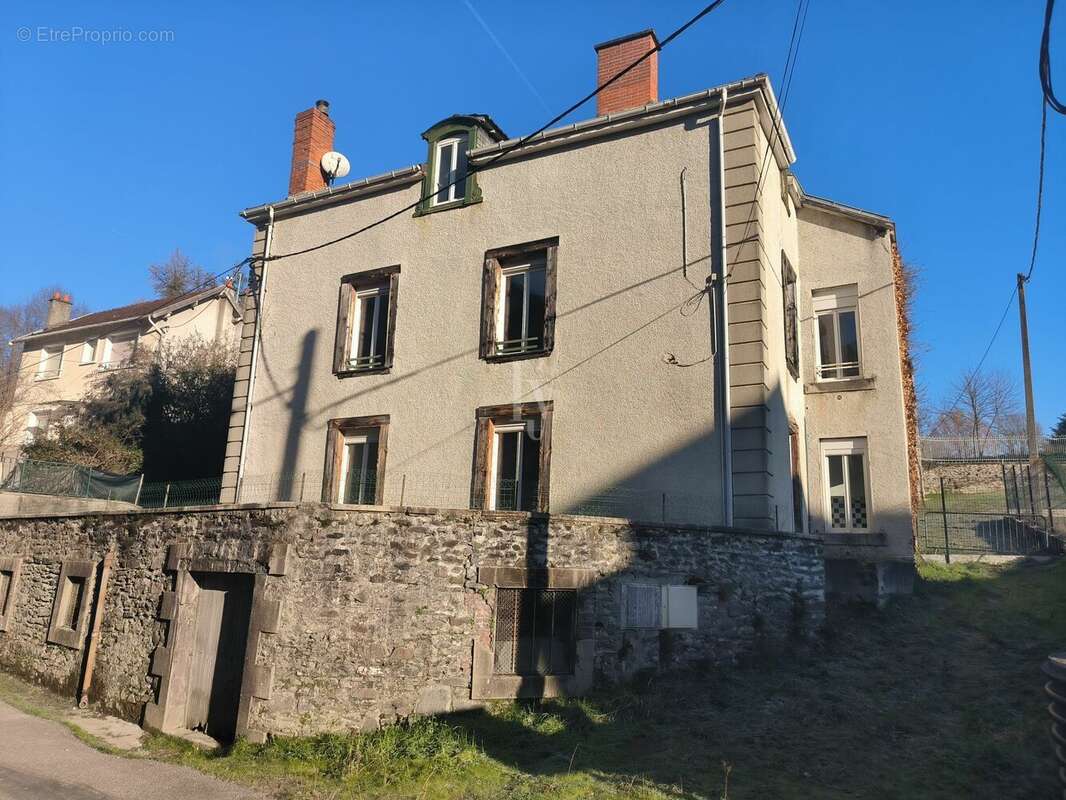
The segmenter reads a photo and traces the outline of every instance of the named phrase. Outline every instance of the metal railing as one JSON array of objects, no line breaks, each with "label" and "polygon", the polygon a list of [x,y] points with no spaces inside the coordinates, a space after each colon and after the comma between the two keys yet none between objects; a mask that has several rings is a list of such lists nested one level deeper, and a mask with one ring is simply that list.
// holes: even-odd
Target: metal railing
[{"label": "metal railing", "polygon": [[[1005,459],[1026,459],[1029,454],[1028,439],[1022,436],[934,437],[920,437],[921,459],[934,461],[986,459],[990,460]],[[1039,455],[1055,454],[1066,455],[1066,437],[1041,437],[1039,444]]]}]

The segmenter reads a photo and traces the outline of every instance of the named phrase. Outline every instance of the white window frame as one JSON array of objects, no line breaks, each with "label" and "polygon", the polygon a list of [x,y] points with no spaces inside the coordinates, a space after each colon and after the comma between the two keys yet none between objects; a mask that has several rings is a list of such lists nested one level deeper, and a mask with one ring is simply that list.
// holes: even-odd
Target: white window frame
[{"label": "white window frame", "polygon": [[[499,461],[501,441],[501,434],[520,432],[528,433],[534,439],[536,420],[531,419],[519,422],[494,425],[491,460],[489,472],[490,489],[489,504],[489,510],[498,510],[498,489]],[[516,454],[515,483],[515,493],[516,503],[521,498],[522,484],[522,471],[523,447],[524,441],[520,439]]]},{"label": "white window frame", "polygon": [[101,340],[96,336],[85,341],[82,348],[82,353],[80,363],[84,365],[96,363],[99,353],[99,349]]},{"label": "white window frame", "polygon": [[545,274],[545,303],[547,303],[547,266],[546,259],[542,260],[534,258],[525,263],[500,268],[500,286],[497,295],[494,352],[498,355],[506,355],[536,352],[544,348],[544,320],[541,320],[540,344],[529,344],[530,338],[529,333],[530,325],[529,308],[530,286],[528,278],[524,284],[522,314],[523,318],[522,333],[521,346],[515,349],[505,349],[506,340],[502,338],[505,334],[506,311],[508,302],[508,288],[510,279],[518,275],[527,275],[539,271]]},{"label": "white window frame", "polygon": [[[372,440],[377,441],[380,448],[380,440],[376,431],[370,430],[343,435],[342,444],[341,472],[338,484],[338,492],[337,503],[346,504],[345,500],[349,470],[350,446],[364,444],[362,459],[362,474],[366,475],[369,464],[369,450],[367,446]],[[356,504],[363,505],[374,505],[374,497],[368,502]],[[377,470],[377,461],[373,465]]]},{"label": "white window frame", "polygon": [[[100,369],[104,370],[118,368],[111,360],[114,340],[124,341],[128,338],[125,334],[117,334],[104,337],[104,349],[102,358],[100,360]],[[139,347],[140,337],[140,332],[135,332],[132,336],[133,345],[130,351],[130,356],[135,355]]]},{"label": "white window frame", "polygon": [[[464,199],[465,194],[458,194],[458,184],[454,181],[459,177],[456,173],[458,166],[460,149],[465,140],[467,151],[469,150],[469,135],[462,133],[438,141],[435,147],[434,156],[434,169],[433,190],[430,201],[431,206],[443,205]],[[442,185],[442,151],[449,145],[454,145],[447,174],[455,176],[452,181],[447,181],[452,184],[445,189]],[[442,190],[446,192],[446,197],[442,200],[439,196]]]},{"label": "white window frame", "polygon": [[[387,307],[383,312],[382,305],[390,302],[390,291],[388,283],[354,291],[353,302],[353,322],[350,326],[349,355],[348,367],[357,370],[379,369],[385,365],[388,336],[388,320],[386,317],[385,341],[378,342],[378,327],[381,313],[389,313]],[[371,323],[371,355],[360,357],[358,351],[364,304],[367,299],[373,297],[378,298]],[[380,353],[374,352],[380,349]],[[360,363],[361,359],[366,363]]]},{"label": "white window frame", "polygon": [[[57,378],[61,375],[64,357],[64,345],[59,345],[45,346],[41,347],[39,360],[35,377],[36,380],[48,380]],[[58,355],[58,361],[55,370],[47,370],[46,367],[49,361],[50,356]]]},{"label": "white window frame", "polygon": [[[821,382],[856,380],[863,377],[863,353],[857,285],[850,285],[815,291],[812,296],[814,316],[814,345],[815,380]],[[828,366],[822,364],[821,332],[820,319],[824,316],[831,316],[833,320],[833,330],[835,351],[839,360],[842,354],[840,334],[840,313],[853,312],[855,321],[857,362],[841,362]],[[859,374],[850,376],[842,375],[843,369],[855,366]],[[823,374],[826,369],[832,370],[834,374]]]},{"label": "white window frame", "polygon": [[[867,437],[853,437],[851,438],[821,440],[821,456],[824,510],[826,532],[856,533],[869,532],[873,527],[873,505],[871,492],[870,469]],[[845,504],[848,524],[844,527],[833,527],[829,463],[829,456],[849,456],[858,455],[862,456],[863,476],[866,506],[866,527],[855,527],[852,523],[852,514],[851,510],[852,492],[850,475],[845,462],[843,471],[845,496]]]}]

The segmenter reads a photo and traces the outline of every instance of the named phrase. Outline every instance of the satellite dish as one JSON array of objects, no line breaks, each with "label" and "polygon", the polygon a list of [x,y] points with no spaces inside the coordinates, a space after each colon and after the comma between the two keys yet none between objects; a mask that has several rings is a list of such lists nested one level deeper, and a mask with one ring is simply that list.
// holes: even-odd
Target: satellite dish
[{"label": "satellite dish", "polygon": [[321,169],[328,179],[330,183],[337,178],[342,178],[348,175],[350,170],[350,164],[347,158],[339,152],[331,151],[324,154],[320,160]]}]

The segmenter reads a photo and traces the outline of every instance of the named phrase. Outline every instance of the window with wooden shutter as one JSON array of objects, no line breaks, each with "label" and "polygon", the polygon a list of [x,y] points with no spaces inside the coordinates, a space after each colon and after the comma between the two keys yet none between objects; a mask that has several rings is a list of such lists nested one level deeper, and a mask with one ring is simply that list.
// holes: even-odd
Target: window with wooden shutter
[{"label": "window with wooden shutter", "polygon": [[338,301],[338,312],[333,364],[333,372],[342,377],[361,374],[389,372],[394,362],[394,346],[400,266],[394,266],[347,275],[342,279]]},{"label": "window with wooden shutter", "polygon": [[513,404],[477,408],[476,412],[475,449],[471,486],[471,507],[484,510],[547,512],[550,506],[549,499],[552,415],[552,401],[535,403]]},{"label": "window with wooden shutter", "polygon": [[493,362],[545,356],[553,352],[555,335],[558,238],[545,239],[487,251],[484,261],[482,295],[480,357]]},{"label": "window with wooden shutter", "polygon": [[328,426],[322,494],[323,502],[370,505],[383,505],[389,419],[388,414],[330,420]]}]

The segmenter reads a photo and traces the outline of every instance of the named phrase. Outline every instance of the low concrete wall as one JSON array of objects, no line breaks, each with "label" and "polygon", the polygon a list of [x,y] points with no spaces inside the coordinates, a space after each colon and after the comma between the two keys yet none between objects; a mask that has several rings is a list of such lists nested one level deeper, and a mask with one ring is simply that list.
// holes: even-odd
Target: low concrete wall
[{"label": "low concrete wall", "polygon": [[[493,682],[475,674],[491,649],[497,588],[522,583],[577,589],[577,661],[573,680],[525,686],[522,695],[580,690],[645,670],[697,664],[728,664],[759,646],[774,647],[819,628],[824,621],[824,571],[820,541],[810,537],[686,527],[639,526],[607,519],[467,511],[338,509],[325,506],[275,506],[0,519],[0,558],[19,559],[21,575],[9,604],[9,622],[0,635],[0,668],[69,692],[82,674],[84,630],[77,649],[48,641],[60,569],[116,553],[104,609],[92,697],[105,709],[148,724],[165,730],[180,727],[182,632],[188,624],[190,575],[206,572],[244,572],[254,575],[254,596],[237,731],[256,739],[268,734],[371,727],[416,713],[433,713],[471,707]],[[698,628],[672,630],[624,628],[624,585],[680,584],[696,588]]]}]

